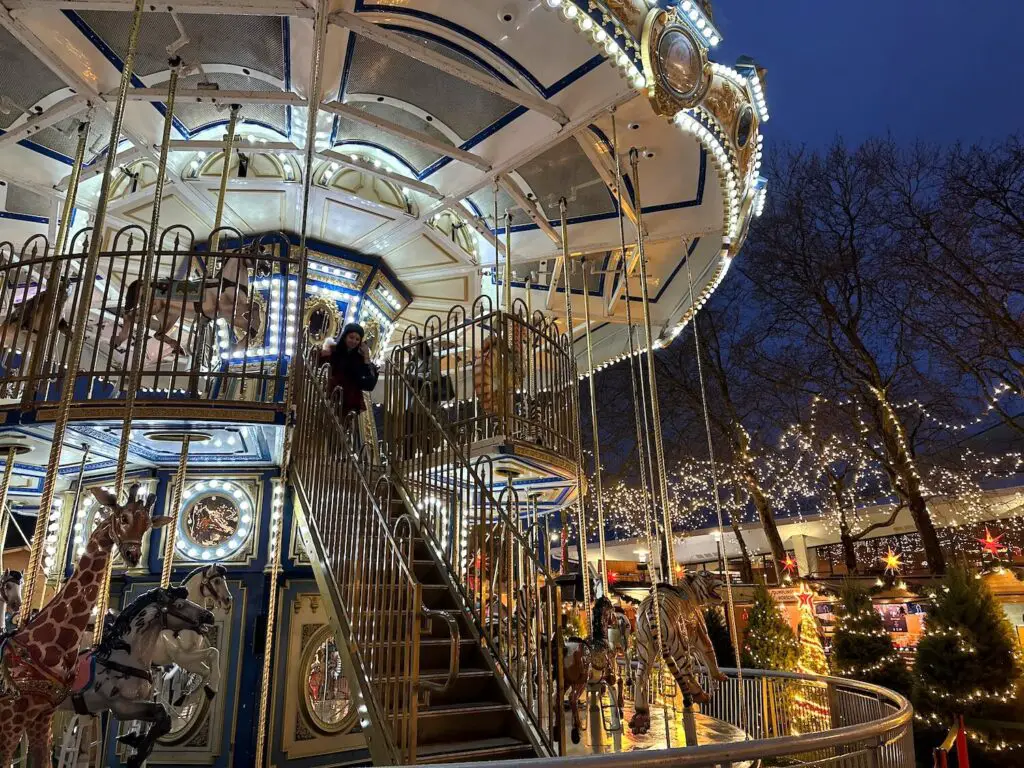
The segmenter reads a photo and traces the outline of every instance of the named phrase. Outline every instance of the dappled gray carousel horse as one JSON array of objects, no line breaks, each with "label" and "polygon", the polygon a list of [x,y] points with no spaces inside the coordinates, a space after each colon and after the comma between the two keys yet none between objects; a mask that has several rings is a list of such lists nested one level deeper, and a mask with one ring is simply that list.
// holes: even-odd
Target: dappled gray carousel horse
[{"label": "dappled gray carousel horse", "polygon": [[[694,574],[686,574],[678,585],[659,584],[657,588],[664,661],[683,693],[691,696],[696,703],[707,703],[711,697],[703,689],[698,678],[697,660],[702,659],[712,679],[721,682],[727,677],[719,670],[703,616],[704,605],[722,603],[718,590],[724,583],[720,577],[705,571],[700,571]],[[635,713],[629,724],[634,734],[645,734],[650,729],[649,701],[650,674],[656,665],[657,646],[656,637],[657,619],[655,613],[653,592],[641,603],[637,617],[636,652],[639,664],[635,682]]]},{"label": "dappled gray carousel horse", "polygon": [[[187,683],[192,675],[198,677],[208,699],[212,699],[219,691],[220,677],[220,655],[218,649],[211,645],[205,632],[186,630],[176,632],[165,630],[160,633],[153,665],[159,667],[173,667],[164,678],[165,690],[169,692],[169,703],[176,707],[182,706],[191,692]],[[233,605],[233,598],[229,590],[226,579],[227,572],[224,566],[213,564],[197,568],[187,575],[180,586],[188,591],[188,599],[209,609],[230,613]]]},{"label": "dappled gray carousel horse", "polygon": [[165,704],[154,701],[155,688],[152,667],[161,633],[165,631],[179,632],[187,630],[202,633],[208,630],[214,620],[213,613],[188,599],[188,590],[180,586],[167,589],[157,588],[144,593],[127,606],[111,623],[100,644],[92,651],[82,653],[79,658],[79,673],[70,695],[60,707],[65,710],[72,710],[81,715],[93,715],[109,711],[122,722],[136,720],[153,723],[145,734],[130,734],[120,739],[136,751],[127,761],[128,768],[139,768],[149,756],[156,741],[171,729],[171,716]]}]

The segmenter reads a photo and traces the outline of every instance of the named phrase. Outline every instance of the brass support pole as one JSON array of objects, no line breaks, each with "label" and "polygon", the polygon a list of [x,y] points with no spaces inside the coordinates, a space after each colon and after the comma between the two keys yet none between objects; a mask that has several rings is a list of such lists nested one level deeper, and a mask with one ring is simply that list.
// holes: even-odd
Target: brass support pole
[{"label": "brass support pole", "polygon": [[[589,617],[592,608],[589,575],[587,568],[587,534],[583,476],[584,464],[579,414],[578,390],[579,384],[576,372],[576,361],[574,343],[574,329],[571,286],[569,273],[570,255],[567,226],[567,202],[564,197],[559,200],[561,226],[563,283],[565,287],[565,294],[568,348],[572,369],[570,373],[573,380],[570,393],[571,401],[571,412],[575,419],[575,432],[577,468],[577,504],[578,530],[580,550],[580,566],[586,613]],[[585,633],[589,635],[589,622]],[[567,562],[562,568],[565,573]]]},{"label": "brass support pole", "polygon": [[512,215],[510,211],[506,211],[505,217],[506,235],[506,242],[503,281],[503,296],[504,310],[511,315],[512,312],[512,266],[511,261],[512,251],[511,247],[512,231]]},{"label": "brass support pole", "polygon": [[630,149],[630,160],[636,197],[637,234],[641,283],[641,293],[647,351],[648,382],[651,402],[652,424],[656,460],[657,484],[662,511],[665,553],[661,560],[668,565],[667,572],[664,577],[669,585],[674,585],[674,567],[675,559],[673,547],[662,430],[655,368],[653,335],[650,311],[646,257],[644,244],[642,204],[640,194],[641,188],[638,168],[639,162],[639,152],[634,148]]},{"label": "brass support pole", "polygon": [[230,171],[230,164],[234,145],[238,116],[240,109],[240,104],[233,104],[230,108],[230,115],[224,145],[224,151],[218,197],[217,201],[213,231],[214,233],[210,243],[210,257],[212,262],[214,258],[213,254],[219,251],[221,233],[219,231],[223,224],[223,218],[226,194]]},{"label": "brass support pole", "polygon": [[581,270],[583,274],[583,287],[584,299],[585,329],[589,375],[589,388],[592,424],[596,499],[600,553],[601,559],[599,570],[603,595],[607,597],[609,591],[607,569],[607,557],[604,524],[603,491],[603,483],[600,453],[600,441],[596,397],[596,378],[594,365],[589,302],[589,295],[587,287],[585,258],[581,258]]},{"label": "brass support pole", "polygon": [[[0,484],[0,571],[2,571],[3,556],[10,513],[7,508],[7,500],[17,449],[13,446],[8,449],[6,458],[2,484]],[[2,625],[3,616],[0,616],[0,625]],[[4,627],[0,626],[0,632]]]},{"label": "brass support pole", "polygon": [[[25,580],[25,596],[19,621],[19,626],[24,626],[27,621],[35,593],[47,518],[55,495],[61,452],[65,435],[87,327],[91,298],[90,292],[95,283],[114,169],[128,91],[131,84],[145,0],[136,0],[133,13],[118,95],[112,117],[111,135],[97,202],[92,235],[82,277],[82,294],[73,323],[61,400],[58,406],[47,469],[40,502],[40,510],[30,552],[28,568]],[[102,620],[96,622],[96,642],[102,637]]]},{"label": "brass support pole", "polygon": [[164,528],[164,544],[160,587],[165,588],[169,587],[174,557],[178,517],[180,513],[181,502],[183,495],[183,489],[187,472],[190,442],[190,436],[186,435],[183,439],[171,497],[171,503],[170,507],[173,520]]},{"label": "brass support pole", "polygon": [[494,270],[493,277],[495,289],[495,309],[500,309],[500,300],[498,292],[498,280],[500,272],[500,239],[498,233],[498,219],[499,215],[498,200],[498,195],[500,187],[497,176],[494,181],[493,194],[493,206],[494,246],[495,250],[494,255]]},{"label": "brass support pole", "polygon": [[60,256],[64,248],[70,229],[89,137],[90,121],[79,123],[76,150],[54,248],[51,253],[52,260],[46,281],[45,296],[41,327],[33,343],[27,381],[24,388],[22,406],[28,408],[34,399],[36,391],[36,380],[41,367],[43,354],[56,326],[57,290],[59,286],[62,267]]},{"label": "brass support pole", "polygon": [[[296,303],[301,314],[308,271],[307,235],[312,184],[313,163],[316,156],[316,133],[323,88],[323,56],[327,36],[330,5],[329,0],[317,0],[314,27],[314,46],[311,58],[310,88],[305,153],[305,168],[299,250],[300,258]],[[275,618],[277,609],[277,582],[281,567],[281,552],[283,541],[283,520],[271,531],[269,582],[265,648],[261,673],[261,695],[259,703],[254,768],[263,768],[265,762],[271,662],[274,651]],[[297,366],[292,359],[289,364],[285,393],[285,412],[287,420],[282,459],[282,476],[280,482],[282,501],[287,490],[296,415],[292,414]],[[302,354],[298,342],[301,324],[296,322],[293,349],[296,354]]]}]

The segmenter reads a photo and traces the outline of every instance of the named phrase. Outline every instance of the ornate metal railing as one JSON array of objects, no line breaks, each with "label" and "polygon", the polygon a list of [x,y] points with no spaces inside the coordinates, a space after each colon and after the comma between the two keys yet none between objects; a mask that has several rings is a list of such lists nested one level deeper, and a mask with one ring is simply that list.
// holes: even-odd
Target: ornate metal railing
[{"label": "ornate metal railing", "polygon": [[[577,768],[724,768],[744,766],[782,766],[805,765],[817,768],[915,768],[912,707],[904,697],[881,687],[844,679],[758,670],[743,670],[742,682],[734,669],[722,669],[729,678],[715,689],[711,701],[702,712],[746,731],[748,739],[725,743],[704,744],[681,749],[649,750],[530,761],[539,768],[556,765]],[[500,766],[522,765],[517,761],[491,762]],[[670,716],[686,720],[686,712],[672,712]]]},{"label": "ornate metal railing", "polygon": [[[394,352],[386,370],[388,399],[385,405],[386,452],[391,467],[393,483],[438,558],[443,562],[451,585],[473,621],[473,627],[491,657],[525,727],[540,750],[552,754],[562,751],[562,668],[561,605],[558,589],[520,516],[515,490],[493,494],[494,469],[489,457],[469,458],[475,429],[490,429],[491,416],[450,422],[430,398],[429,387],[423,388],[402,363],[409,349],[405,345]],[[487,315],[490,328],[508,315]]]},{"label": "ornate metal railing", "polygon": [[[411,377],[427,401],[435,405],[453,437],[462,445],[498,438],[540,448],[574,463],[576,455],[576,410],[573,397],[578,383],[570,342],[548,317],[537,311],[530,315],[524,303],[518,299],[510,312],[493,310],[489,297],[482,296],[473,305],[468,314],[462,306],[453,307],[444,320],[437,316],[430,317],[421,329],[407,328],[399,345],[392,351],[391,366]],[[400,383],[388,384],[387,403],[401,407],[405,393]],[[410,445],[429,440],[430,425],[423,424],[424,433],[411,432],[399,425]],[[441,372],[432,376],[423,361],[421,349],[429,349]]]},{"label": "ornate metal railing", "polygon": [[[246,243],[239,231],[219,229],[221,249],[212,253],[198,248],[189,229],[175,226],[164,231],[151,250],[144,228],[131,225],[111,234],[99,258],[95,285],[84,286],[81,279],[92,233],[89,229],[78,232],[63,253],[56,254],[42,235],[32,238],[20,249],[0,242],[0,401],[31,407],[58,400],[70,367],[76,369],[74,408],[122,398],[130,385],[136,337],[143,325],[146,339],[137,392],[139,400],[195,400],[228,403],[270,404],[281,401],[295,326],[299,263],[278,253],[276,235]],[[68,360],[72,327],[84,301],[87,305],[85,340],[79,361]]]},{"label": "ornate metal railing", "polygon": [[375,763],[414,762],[416,754],[422,590],[410,567],[410,553],[397,541],[375,493],[369,456],[372,447],[357,439],[353,425],[344,424],[338,394],[328,397],[324,383],[327,373],[316,364],[317,350],[312,351],[313,358],[297,357],[296,423],[293,441],[292,474],[313,548],[312,559],[322,594],[328,598],[349,654],[350,670],[365,696],[364,727]]}]

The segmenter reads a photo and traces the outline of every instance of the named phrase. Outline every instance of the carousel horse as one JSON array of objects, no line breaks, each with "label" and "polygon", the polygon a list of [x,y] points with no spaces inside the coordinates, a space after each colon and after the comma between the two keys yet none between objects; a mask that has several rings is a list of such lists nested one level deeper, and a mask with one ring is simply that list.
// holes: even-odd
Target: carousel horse
[{"label": "carousel horse", "polygon": [[[591,637],[587,640],[574,636],[566,638],[565,642],[563,662],[563,679],[568,692],[572,723],[571,737],[574,744],[579,744],[582,727],[579,700],[589,683],[608,679],[607,674],[611,673],[614,679],[613,665],[607,661],[609,657],[607,640],[608,630],[615,621],[615,613],[612,603],[607,597],[601,596],[594,601],[591,618]],[[594,680],[595,670],[599,676]]]},{"label": "carousel horse", "polygon": [[[698,703],[707,703],[711,697],[701,686],[697,674],[697,659],[702,656],[712,678],[719,682],[726,679],[718,667],[703,615],[704,605],[718,605],[723,601],[717,590],[724,584],[719,577],[706,571],[700,571],[695,574],[687,574],[679,585],[658,584],[657,591],[664,659],[680,689]],[[657,620],[654,614],[654,592],[642,602],[638,612],[636,649],[639,665],[637,672],[635,692],[635,713],[629,725],[634,734],[644,734],[650,729],[649,698],[650,673],[654,669],[657,644],[655,636]]]},{"label": "carousel horse", "polygon": [[[26,332],[30,335],[35,335],[42,329],[46,291],[42,289],[23,301],[12,305],[6,317],[0,324],[0,339],[4,347],[16,346],[17,336],[20,332]],[[69,295],[69,280],[66,275],[61,277],[58,283],[54,313],[58,319],[55,330],[65,334],[69,326],[62,314]]]},{"label": "carousel horse", "polygon": [[[187,629],[176,632],[166,630],[160,633],[152,665],[159,667],[174,667],[165,678],[165,682],[172,693],[172,706],[180,707],[191,692],[187,690],[186,681],[191,674],[200,678],[206,697],[211,700],[219,691],[220,675],[220,655],[218,649],[210,645],[206,633]],[[180,586],[187,590],[188,600],[228,614],[233,606],[233,598],[227,585],[225,568],[221,565],[213,564],[195,569],[187,575]]]},{"label": "carousel horse", "polygon": [[[157,322],[153,338],[167,344],[173,353],[185,354],[185,350],[168,334],[175,325],[186,320],[194,322],[201,317],[213,322],[220,318],[226,319],[236,332],[237,344],[242,344],[259,326],[259,318],[250,314],[249,270],[252,260],[239,254],[224,258],[219,275],[192,280],[160,279],[152,283],[150,318]],[[140,312],[141,279],[137,279],[128,285],[119,313],[121,322],[111,341],[111,347],[119,350],[128,338]]]},{"label": "carousel horse", "polygon": [[22,575],[21,571],[5,570],[0,573],[0,635],[6,630],[6,616],[9,612],[13,618],[20,612],[22,604]]},{"label": "carousel horse", "polygon": [[151,515],[155,496],[144,499],[137,498],[138,484],[129,489],[127,503],[121,505],[113,494],[100,488],[89,489],[108,513],[100,519],[72,576],[39,613],[0,642],[0,753],[0,766],[9,765],[24,733],[28,735],[30,764],[49,767],[51,748],[51,724],[54,711],[67,698],[78,671],[79,653],[115,545],[129,567],[137,566],[141,557],[143,536],[150,530],[168,524],[172,518]]},{"label": "carousel horse", "polygon": [[155,588],[139,596],[118,615],[95,650],[80,653],[77,674],[71,695],[62,702],[60,709],[73,711],[79,715],[96,715],[109,711],[121,721],[136,720],[153,723],[145,734],[131,733],[118,740],[136,751],[126,764],[131,768],[138,768],[145,762],[157,740],[171,730],[172,720],[166,705],[152,701],[156,690],[152,669],[162,633],[190,631],[202,634],[213,625],[213,613],[188,599],[188,590],[182,586],[167,589]]}]

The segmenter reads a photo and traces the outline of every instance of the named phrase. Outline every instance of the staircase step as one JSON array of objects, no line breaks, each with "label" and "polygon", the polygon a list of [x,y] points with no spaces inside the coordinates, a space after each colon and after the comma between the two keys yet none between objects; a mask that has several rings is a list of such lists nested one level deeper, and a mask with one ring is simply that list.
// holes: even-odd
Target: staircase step
[{"label": "staircase step", "polygon": [[[420,669],[447,669],[450,659],[450,642],[448,638],[431,638],[421,638],[420,647]],[[460,642],[460,668],[481,668],[485,666],[481,649],[472,638],[463,636]]]},{"label": "staircase step", "polygon": [[417,724],[417,739],[419,746],[464,740],[469,736],[480,738],[495,738],[503,736],[515,728],[515,716],[510,704],[503,701],[497,702],[479,702],[431,705],[418,711]]},{"label": "staircase step", "polygon": [[501,760],[519,758],[531,758],[536,756],[534,749],[529,743],[513,737],[506,736],[502,737],[419,746],[417,750],[417,762],[421,764],[435,764],[476,761]]},{"label": "staircase step", "polygon": [[[474,669],[460,668],[459,673],[449,690],[442,692],[430,692],[431,707],[453,703],[503,701],[503,694],[495,679],[493,672],[489,669]],[[447,681],[448,669],[421,670],[420,679],[441,684]]]}]

